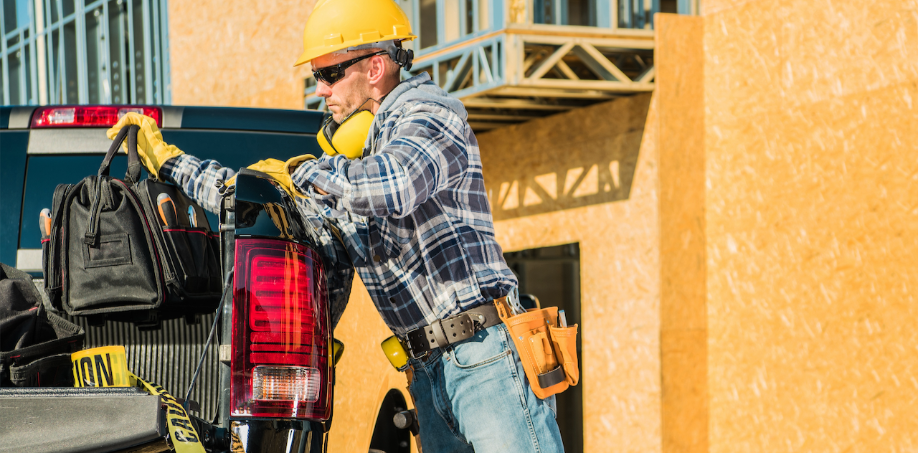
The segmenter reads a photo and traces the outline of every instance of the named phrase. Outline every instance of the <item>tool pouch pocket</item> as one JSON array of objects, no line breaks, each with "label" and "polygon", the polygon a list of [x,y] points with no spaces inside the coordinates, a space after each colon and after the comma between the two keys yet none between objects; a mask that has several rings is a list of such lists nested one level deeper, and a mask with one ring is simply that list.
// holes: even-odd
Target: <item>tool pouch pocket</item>
[{"label": "tool pouch pocket", "polygon": [[579,368],[576,344],[578,325],[566,327],[559,327],[551,326],[549,329],[555,350],[559,355],[559,361],[565,372],[567,382],[572,386],[576,386],[579,381]]},{"label": "tool pouch pocket", "polygon": [[[579,381],[577,370],[575,343],[576,337],[576,328],[560,328],[556,326],[558,307],[552,307],[541,309],[533,309],[523,314],[507,317],[509,311],[504,303],[496,301],[498,312],[507,327],[521,359],[526,376],[535,395],[541,399],[562,392]],[[573,379],[568,373],[565,360],[572,361],[571,365],[575,373]],[[555,339],[553,334],[555,329],[562,332],[560,342]],[[566,347],[567,355],[559,350],[559,345]]]}]

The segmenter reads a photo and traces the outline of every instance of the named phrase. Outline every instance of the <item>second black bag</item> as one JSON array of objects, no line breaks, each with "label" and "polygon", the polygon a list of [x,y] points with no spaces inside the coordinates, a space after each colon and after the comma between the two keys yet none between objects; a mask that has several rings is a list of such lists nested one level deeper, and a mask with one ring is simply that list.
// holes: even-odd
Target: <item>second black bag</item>
[{"label": "second black bag", "polygon": [[[176,186],[149,179],[140,182],[141,164],[136,150],[137,126],[122,128],[102,162],[97,175],[88,176],[76,184],[59,185],[54,191],[51,235],[43,241],[43,260],[46,290],[53,308],[78,316],[104,315],[110,319],[139,322],[149,322],[196,313],[206,313],[214,310],[220,298],[221,284],[217,236],[209,227],[203,210]],[[128,143],[128,168],[123,181],[109,176],[110,162],[126,138]]]},{"label": "second black bag", "polygon": [[72,387],[74,383],[71,369],[70,354],[82,349],[85,333],[82,328],[57,315],[45,311],[40,295],[28,274],[0,263],[0,387]]}]

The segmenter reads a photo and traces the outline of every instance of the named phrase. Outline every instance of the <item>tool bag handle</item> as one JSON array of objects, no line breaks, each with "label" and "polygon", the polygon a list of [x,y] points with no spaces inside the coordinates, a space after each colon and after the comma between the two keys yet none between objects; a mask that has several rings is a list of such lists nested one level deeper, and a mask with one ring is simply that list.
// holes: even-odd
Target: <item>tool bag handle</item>
[{"label": "tool bag handle", "polygon": [[87,230],[84,236],[84,243],[93,246],[98,240],[98,235],[101,208],[102,186],[103,177],[108,177],[112,160],[127,137],[128,165],[124,179],[126,183],[133,185],[139,182],[141,165],[137,149],[137,134],[140,128],[136,125],[130,125],[122,128],[114,139],[98,170],[94,195],[90,211],[91,213]]},{"label": "tool bag handle", "polygon": [[98,176],[109,176],[110,164],[124,140],[126,135],[128,142],[127,153],[128,155],[128,166],[125,174],[124,181],[131,185],[136,184],[140,178],[141,164],[137,148],[137,134],[140,129],[138,125],[128,125],[120,130],[117,136],[113,139],[112,144],[103,160],[98,172]]}]

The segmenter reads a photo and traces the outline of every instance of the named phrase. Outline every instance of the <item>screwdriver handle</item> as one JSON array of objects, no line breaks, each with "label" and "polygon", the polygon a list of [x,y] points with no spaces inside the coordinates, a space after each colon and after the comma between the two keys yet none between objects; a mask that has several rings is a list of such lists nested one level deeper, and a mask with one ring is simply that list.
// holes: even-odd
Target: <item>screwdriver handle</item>
[{"label": "screwdriver handle", "polygon": [[197,224],[196,213],[193,206],[189,204],[187,212],[190,226],[193,228],[197,227]]},{"label": "screwdriver handle", "polygon": [[174,203],[169,195],[162,193],[157,196],[157,203],[158,211],[165,227],[169,228],[178,226],[177,219],[177,215]]},{"label": "screwdriver handle", "polygon": [[40,211],[40,221],[39,228],[40,226],[42,240],[50,238],[51,232],[51,225],[52,225],[50,209],[45,208]]}]

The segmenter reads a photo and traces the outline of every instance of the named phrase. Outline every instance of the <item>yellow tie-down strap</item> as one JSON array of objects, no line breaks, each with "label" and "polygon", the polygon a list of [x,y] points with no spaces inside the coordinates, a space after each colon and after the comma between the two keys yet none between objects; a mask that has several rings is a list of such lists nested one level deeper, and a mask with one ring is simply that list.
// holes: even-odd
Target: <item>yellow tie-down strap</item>
[{"label": "yellow tie-down strap", "polygon": [[141,388],[153,395],[157,395],[161,397],[168,409],[166,416],[169,433],[173,443],[174,450],[178,453],[205,453],[205,450],[195,429],[184,408],[177,402],[175,398],[159,385],[149,383],[138,377],[132,373],[130,373],[131,382],[136,382],[136,386]]}]

